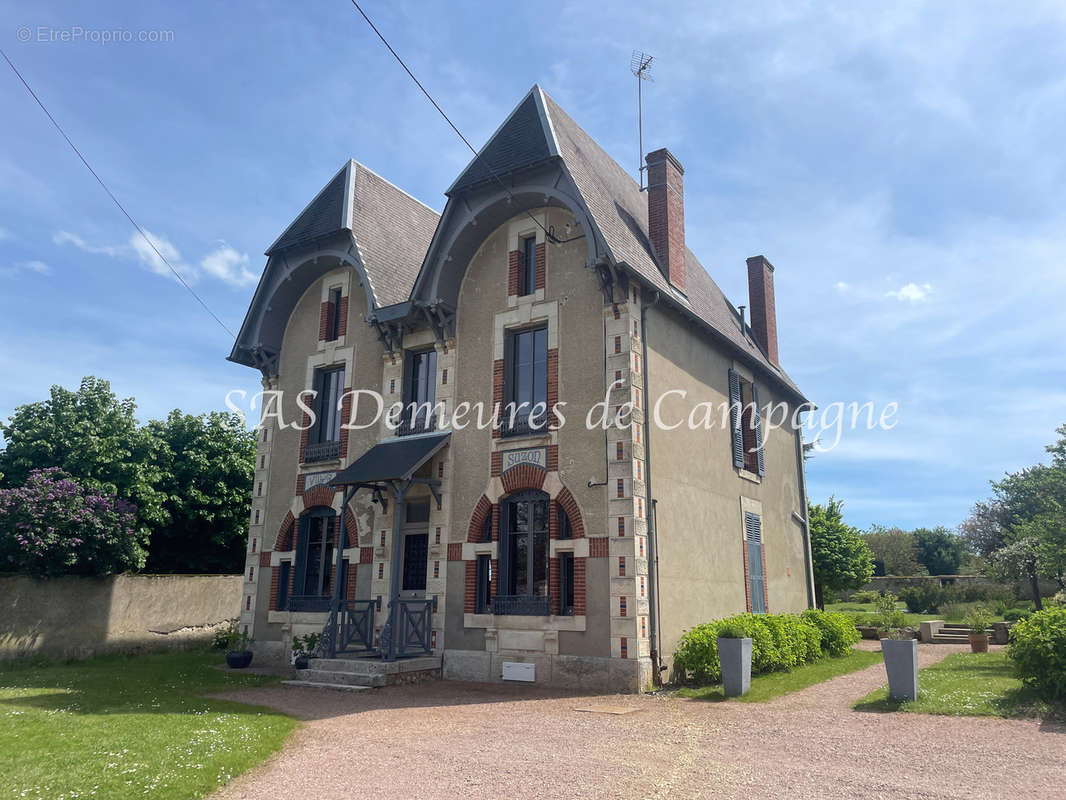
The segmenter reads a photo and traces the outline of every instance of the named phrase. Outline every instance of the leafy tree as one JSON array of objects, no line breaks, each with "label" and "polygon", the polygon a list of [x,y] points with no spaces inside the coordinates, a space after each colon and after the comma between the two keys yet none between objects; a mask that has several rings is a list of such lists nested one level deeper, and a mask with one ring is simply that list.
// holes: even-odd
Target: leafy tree
[{"label": "leafy tree", "polygon": [[256,435],[242,426],[238,415],[218,412],[196,416],[173,410],[164,421],[151,421],[148,426],[151,435],[162,443],[157,459],[159,480],[155,488],[163,494],[167,522],[153,532],[146,569],[155,572],[239,572],[243,569],[245,544],[255,461]]},{"label": "leafy tree", "polygon": [[101,489],[83,487],[56,468],[32,471],[23,485],[17,488],[0,489],[0,569],[42,577],[49,577],[67,574],[103,575],[141,568],[145,560],[145,541],[135,528],[136,508]]},{"label": "leafy tree", "polygon": [[916,544],[916,557],[930,575],[951,575],[958,574],[958,570],[966,556],[967,548],[965,541],[943,526],[939,526],[933,529],[919,528],[913,531]]},{"label": "leafy tree", "polygon": [[161,493],[154,488],[160,477],[155,464],[159,443],[150,433],[139,427],[134,416],[136,406],[132,398],[118,400],[108,381],[89,376],[83,379],[77,392],[56,385],[51,387],[50,399],[17,407],[7,425],[0,425],[7,446],[0,454],[0,471],[3,475],[3,486],[12,487],[23,485],[34,470],[58,468],[82,485],[112,494],[136,506],[139,535],[143,537],[166,520]]},{"label": "leafy tree", "polygon": [[873,553],[875,573],[879,575],[910,576],[928,574],[925,568],[917,559],[917,541],[913,533],[905,531],[897,527],[888,528],[874,524],[862,537]]},{"label": "leafy tree", "polygon": [[1066,588],[1066,425],[1058,427],[1059,440],[1045,449],[1053,456],[1051,465],[1039,464],[1005,476],[1001,481],[992,482],[993,496],[989,501],[975,505],[972,515],[961,527],[962,534],[981,554],[990,558],[994,573],[1003,578],[1016,578],[1026,580],[1032,589],[1034,602],[1038,609],[1043,608],[1038,589],[1040,577],[1053,578],[1061,587]]},{"label": "leafy tree", "polygon": [[826,505],[809,504],[809,520],[813,567],[818,607],[824,609],[824,599],[826,592],[833,593],[846,589],[857,589],[868,582],[873,573],[873,555],[857,529],[844,523],[842,513],[842,502],[831,497]]}]

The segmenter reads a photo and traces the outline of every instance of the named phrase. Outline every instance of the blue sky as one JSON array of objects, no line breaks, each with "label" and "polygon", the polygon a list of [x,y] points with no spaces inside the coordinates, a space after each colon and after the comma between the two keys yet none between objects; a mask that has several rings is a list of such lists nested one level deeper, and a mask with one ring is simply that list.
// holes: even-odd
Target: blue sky
[{"label": "blue sky", "polygon": [[[818,502],[835,493],[853,524],[956,525],[999,474],[1043,459],[1056,425],[1066,422],[1066,147],[1066,5],[940,3],[503,4],[366,2],[364,7],[469,138],[480,145],[536,81],[626,167],[636,166],[635,85],[627,66],[634,47],[657,56],[645,106],[645,149],[668,146],[685,165],[687,240],[734,303],[746,302],[745,257],[763,252],[775,263],[781,362],[812,399],[901,404],[894,431],[858,432],[808,463],[809,495]],[[0,44],[137,220],[233,331],[238,328],[265,260],[261,253],[347,158],[354,157],[440,211],[444,190],[470,156],[345,0],[296,4],[156,3],[4,3]],[[3,64],[0,93],[0,417],[90,373],[109,378],[120,395],[137,397],[141,419],[159,417],[175,406],[197,412],[221,408],[227,389],[257,389],[257,372],[225,362],[231,340],[150,254]],[[169,43],[38,41],[73,28],[173,31]]]}]

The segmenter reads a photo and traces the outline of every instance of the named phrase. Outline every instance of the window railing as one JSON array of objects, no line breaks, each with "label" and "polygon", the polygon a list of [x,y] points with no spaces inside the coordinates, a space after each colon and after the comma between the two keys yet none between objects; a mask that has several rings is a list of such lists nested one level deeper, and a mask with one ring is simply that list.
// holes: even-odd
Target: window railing
[{"label": "window railing", "polygon": [[513,615],[546,616],[551,614],[551,596],[510,595],[498,595],[492,599],[493,613],[499,615]]},{"label": "window railing", "polygon": [[436,431],[436,416],[422,414],[413,416],[407,412],[402,419],[397,429],[397,436],[404,436]]},{"label": "window railing", "polygon": [[549,423],[543,415],[538,416],[534,425],[530,423],[531,416],[517,417],[513,420],[505,414],[500,421],[500,432],[503,437],[532,436],[549,433]]},{"label": "window railing", "polygon": [[304,463],[310,463],[338,459],[340,452],[340,441],[328,441],[319,443],[308,443],[304,449]]},{"label": "window railing", "polygon": [[329,612],[332,599],[331,595],[295,595],[288,598],[287,610],[294,612]]}]

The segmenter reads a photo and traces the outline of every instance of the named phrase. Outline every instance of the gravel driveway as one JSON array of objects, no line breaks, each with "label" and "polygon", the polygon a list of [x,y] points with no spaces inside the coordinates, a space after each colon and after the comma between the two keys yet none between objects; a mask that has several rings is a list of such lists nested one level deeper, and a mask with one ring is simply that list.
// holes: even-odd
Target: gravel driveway
[{"label": "gravel driveway", "polygon": [[[883,666],[876,665],[764,704],[711,703],[659,696],[613,695],[591,696],[518,686],[441,682],[352,693],[278,686],[238,691],[224,697],[272,706],[307,722],[276,758],[220,791],[216,800],[371,798],[451,799],[510,798],[1001,798],[1066,798],[1066,726],[1026,721],[854,712],[850,703],[885,683]],[[920,662],[924,666],[965,648],[946,645],[921,645]],[[626,714],[581,713],[575,707],[608,706],[637,710]]]}]

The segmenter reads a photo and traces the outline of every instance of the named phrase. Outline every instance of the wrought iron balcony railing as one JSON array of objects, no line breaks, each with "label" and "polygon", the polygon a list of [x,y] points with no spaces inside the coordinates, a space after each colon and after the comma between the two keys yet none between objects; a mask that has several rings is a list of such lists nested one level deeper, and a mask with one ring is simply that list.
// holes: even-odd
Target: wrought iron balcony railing
[{"label": "wrought iron balcony railing", "polygon": [[492,599],[493,613],[499,615],[513,615],[546,616],[551,614],[551,596],[507,595],[498,595]]},{"label": "wrought iron balcony railing", "polygon": [[404,436],[436,431],[436,416],[423,414],[415,415],[405,414],[397,430],[397,436]]},{"label": "wrought iron balcony railing", "polygon": [[340,452],[340,441],[328,441],[319,443],[308,443],[304,449],[304,463],[311,463],[338,459]]}]

